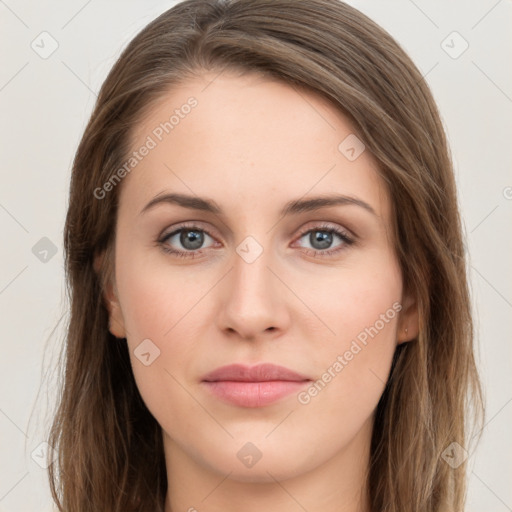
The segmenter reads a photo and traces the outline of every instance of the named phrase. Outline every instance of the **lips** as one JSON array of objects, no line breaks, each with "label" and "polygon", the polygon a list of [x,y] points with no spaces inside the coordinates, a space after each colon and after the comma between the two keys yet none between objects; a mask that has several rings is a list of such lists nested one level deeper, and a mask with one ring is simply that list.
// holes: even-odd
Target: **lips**
[{"label": "lips", "polygon": [[250,408],[267,406],[287,396],[300,391],[310,383],[311,379],[287,368],[271,364],[261,364],[251,367],[238,364],[219,367],[203,377],[201,384],[214,397],[235,406]]},{"label": "lips", "polygon": [[208,382],[225,381],[248,382],[285,381],[293,381],[298,382],[311,380],[306,376],[302,375],[285,367],[266,363],[250,367],[240,364],[234,364],[220,367],[204,376],[202,380]]}]

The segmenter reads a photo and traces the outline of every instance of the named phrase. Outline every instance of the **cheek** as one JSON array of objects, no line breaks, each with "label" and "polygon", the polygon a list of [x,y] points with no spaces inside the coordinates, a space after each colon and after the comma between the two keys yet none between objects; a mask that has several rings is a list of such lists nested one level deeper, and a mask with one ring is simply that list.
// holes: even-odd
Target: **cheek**
[{"label": "cheek", "polygon": [[[118,270],[116,275],[125,325],[133,343],[140,339],[149,338],[162,341],[172,336],[174,332],[194,309],[208,290],[209,284],[212,280],[207,271],[198,270],[192,274],[178,266],[167,263],[164,254],[150,257],[146,257],[141,249],[140,254],[135,253],[118,262]],[[155,252],[154,248],[145,252]]]},{"label": "cheek", "polygon": [[[400,306],[402,284],[400,270],[390,257],[373,263],[362,261],[360,265],[334,272],[329,275],[329,279],[317,279],[315,288],[313,281],[308,283],[302,292],[305,302],[311,305],[318,317],[329,330],[324,329],[324,335],[317,341],[330,340],[329,346],[335,346],[341,350],[351,340],[359,336],[364,341],[366,329],[376,325],[377,330],[382,334],[381,338],[389,338],[396,325]],[[324,282],[322,286],[317,285]]]},{"label": "cheek", "polygon": [[145,258],[135,256],[123,258],[118,264],[116,277],[127,334],[127,340],[133,372],[139,390],[149,410],[159,419],[173,416],[171,404],[177,408],[189,406],[190,399],[179,384],[186,378],[190,378],[194,371],[193,363],[201,357],[199,345],[190,342],[199,339],[200,321],[208,324],[207,313],[204,308],[205,304],[202,299],[211,287],[212,278],[205,272],[198,271],[191,279],[190,272],[184,272],[178,267],[162,264],[148,263]]},{"label": "cheek", "polygon": [[315,364],[318,371],[315,382],[298,397],[298,402],[306,408],[318,424],[330,425],[334,432],[341,424],[346,435],[355,434],[375,408],[384,390],[396,345],[396,331],[399,315],[402,283],[399,269],[392,259],[367,268],[364,272],[348,272],[332,280],[333,291],[323,302],[317,302],[318,310],[323,312],[322,320],[335,332],[315,341]]},{"label": "cheek", "polygon": [[324,387],[330,391],[318,393],[336,400],[350,401],[357,405],[367,392],[370,403],[382,391],[387,378],[396,344],[396,333],[398,320],[402,306],[400,305],[402,285],[400,269],[392,257],[381,257],[376,264],[364,266],[360,271],[352,269],[334,274],[329,284],[329,293],[310,295],[311,302],[319,313],[320,320],[330,330],[324,329],[324,335],[315,341],[315,362],[320,376],[325,373],[325,380],[330,383]]}]

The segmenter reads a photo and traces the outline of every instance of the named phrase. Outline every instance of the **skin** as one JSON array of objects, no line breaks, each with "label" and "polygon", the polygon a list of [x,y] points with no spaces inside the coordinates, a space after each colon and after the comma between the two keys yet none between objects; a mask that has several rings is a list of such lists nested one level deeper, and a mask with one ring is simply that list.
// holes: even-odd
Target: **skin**
[{"label": "skin", "polygon": [[[362,497],[375,409],[385,387],[396,346],[417,336],[417,309],[413,298],[402,295],[403,284],[391,237],[391,202],[376,163],[368,150],[351,162],[337,148],[354,130],[347,118],[321,97],[257,74],[205,73],[169,91],[138,125],[133,135],[133,149],[139,148],[155,128],[193,95],[199,103],[122,181],[116,230],[115,279],[107,289],[111,334],[127,340],[136,383],[148,408],[162,427],[168,478],[167,512],[196,511],[363,512],[369,505]],[[332,380],[306,404],[299,402],[296,392],[266,407],[246,408],[224,403],[207,392],[201,382],[204,374],[227,363],[277,363],[317,380],[331,367]],[[190,221],[207,232],[194,258],[181,258],[165,253],[155,240]],[[289,200],[330,194],[334,192],[361,199],[373,207],[375,215],[358,205],[341,205],[280,217],[278,212]],[[224,212],[215,214],[163,203],[141,215],[144,206],[162,192],[175,192],[213,199]],[[397,302],[403,307],[338,373],[332,371],[333,363],[350,348],[352,341],[367,327],[372,325]],[[326,249],[311,241],[309,229],[323,233],[322,222],[351,234],[356,242],[349,246],[335,234]],[[235,251],[248,235],[254,238],[264,251],[250,264]],[[147,367],[133,354],[143,339],[150,339],[161,354]],[[243,464],[236,455],[248,441],[257,447],[262,458],[250,468]],[[163,243],[177,250],[193,252],[180,242],[179,233]],[[325,251],[342,249],[326,257]]]}]

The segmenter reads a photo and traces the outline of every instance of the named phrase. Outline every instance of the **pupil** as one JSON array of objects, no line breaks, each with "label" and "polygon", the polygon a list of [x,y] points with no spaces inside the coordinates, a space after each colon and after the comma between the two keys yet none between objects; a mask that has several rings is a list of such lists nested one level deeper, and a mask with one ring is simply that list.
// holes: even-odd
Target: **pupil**
[{"label": "pupil", "polygon": [[[328,248],[332,242],[332,233],[327,232],[323,231],[315,231],[310,234],[310,242],[314,248],[320,250]],[[315,243],[319,243],[319,247],[315,247]]]},{"label": "pupil", "polygon": [[180,236],[180,241],[184,247],[190,250],[194,250],[200,248],[203,243],[204,234],[198,231],[188,230],[183,230]]}]

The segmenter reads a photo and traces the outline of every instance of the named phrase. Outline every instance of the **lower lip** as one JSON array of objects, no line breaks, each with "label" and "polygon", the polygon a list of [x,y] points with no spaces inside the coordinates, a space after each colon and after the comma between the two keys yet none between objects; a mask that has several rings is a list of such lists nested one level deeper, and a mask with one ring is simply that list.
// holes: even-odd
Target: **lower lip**
[{"label": "lower lip", "polygon": [[272,403],[292,393],[296,393],[311,381],[276,381],[254,382],[226,381],[214,381],[216,382],[203,381],[209,391],[222,400],[243,407],[261,407]]}]

